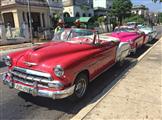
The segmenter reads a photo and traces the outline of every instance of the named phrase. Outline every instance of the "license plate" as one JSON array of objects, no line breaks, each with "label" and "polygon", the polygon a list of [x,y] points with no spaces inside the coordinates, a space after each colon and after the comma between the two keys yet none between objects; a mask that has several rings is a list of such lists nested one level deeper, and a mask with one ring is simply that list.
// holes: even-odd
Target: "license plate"
[{"label": "license plate", "polygon": [[20,91],[22,91],[28,93],[33,93],[33,88],[30,88],[30,87],[19,84],[15,83],[14,88]]}]

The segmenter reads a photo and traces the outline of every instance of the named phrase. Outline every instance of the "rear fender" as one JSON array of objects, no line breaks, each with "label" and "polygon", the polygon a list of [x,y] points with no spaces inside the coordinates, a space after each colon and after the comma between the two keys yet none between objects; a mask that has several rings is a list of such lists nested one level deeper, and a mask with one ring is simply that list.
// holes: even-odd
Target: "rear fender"
[{"label": "rear fender", "polygon": [[116,62],[124,60],[126,57],[127,56],[130,54],[130,50],[131,48],[128,42],[122,42],[118,45],[117,49],[116,58]]}]

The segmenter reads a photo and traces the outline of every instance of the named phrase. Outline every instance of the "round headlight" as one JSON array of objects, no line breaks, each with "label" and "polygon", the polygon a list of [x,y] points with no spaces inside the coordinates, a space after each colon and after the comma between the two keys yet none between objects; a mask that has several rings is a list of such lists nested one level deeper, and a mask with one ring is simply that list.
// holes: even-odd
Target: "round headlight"
[{"label": "round headlight", "polygon": [[5,56],[4,55],[3,60],[7,66],[11,66],[12,65],[12,61],[10,57],[9,56]]},{"label": "round headlight", "polygon": [[64,71],[61,65],[56,65],[55,69],[54,67],[54,72],[57,77],[62,77],[64,75]]}]

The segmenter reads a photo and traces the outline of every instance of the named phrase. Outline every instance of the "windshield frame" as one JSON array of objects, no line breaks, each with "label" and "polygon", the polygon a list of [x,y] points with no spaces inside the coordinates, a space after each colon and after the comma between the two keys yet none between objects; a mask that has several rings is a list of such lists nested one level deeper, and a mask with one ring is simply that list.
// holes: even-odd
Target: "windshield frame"
[{"label": "windshield frame", "polygon": [[[95,43],[95,39],[96,37],[94,36],[97,36],[97,32],[92,30],[83,29],[77,28],[73,28],[71,29],[64,29],[64,31],[62,31],[56,34],[57,35],[59,36],[56,36],[53,37],[52,41],[61,41],[68,42],[72,41],[71,38],[75,38],[75,37],[71,37],[73,33],[77,33],[77,31],[82,30],[80,31],[84,31],[83,33],[83,35],[82,35],[78,36],[80,35],[76,36],[77,37],[79,38],[77,39],[82,38],[87,38],[93,41],[90,43],[85,42],[81,41],[83,42],[79,42],[77,43],[86,44],[94,44]],[[67,33],[67,35],[65,39],[61,39],[61,38],[61,34],[64,32],[66,32],[65,31],[70,33]],[[91,34],[92,32],[92,37],[88,37],[88,33],[88,30]],[[87,34],[84,35],[84,33],[84,32],[87,33]],[[58,37],[60,38],[59,40],[57,37]],[[55,37],[57,38],[55,40]],[[91,35],[90,33],[89,36]]]}]

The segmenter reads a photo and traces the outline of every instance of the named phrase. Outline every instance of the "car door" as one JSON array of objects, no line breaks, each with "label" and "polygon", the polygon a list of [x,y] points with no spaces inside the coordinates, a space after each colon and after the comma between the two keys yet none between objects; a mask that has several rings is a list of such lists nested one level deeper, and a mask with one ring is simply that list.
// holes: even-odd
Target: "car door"
[{"label": "car door", "polygon": [[115,63],[116,55],[117,46],[116,43],[111,41],[112,42],[108,41],[110,42],[106,42],[102,43],[103,54],[104,58],[104,62],[102,68],[103,66],[103,70],[104,69],[111,66]]},{"label": "car door", "polygon": [[95,56],[97,61],[96,65],[96,69],[95,73],[98,74],[102,72],[108,67],[109,67],[113,64],[115,63],[116,53],[116,43],[112,42],[111,42],[105,41],[107,42],[102,42],[96,43],[95,49],[98,49],[98,54],[94,55]]}]

